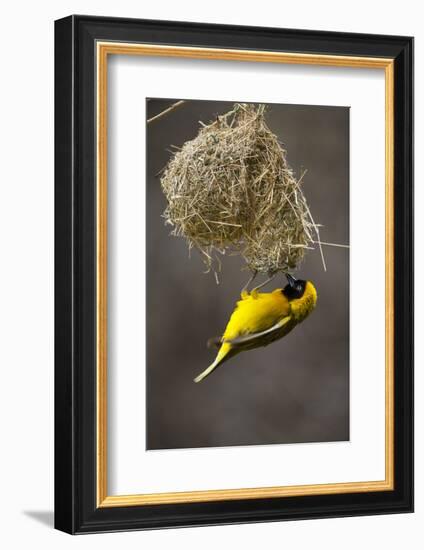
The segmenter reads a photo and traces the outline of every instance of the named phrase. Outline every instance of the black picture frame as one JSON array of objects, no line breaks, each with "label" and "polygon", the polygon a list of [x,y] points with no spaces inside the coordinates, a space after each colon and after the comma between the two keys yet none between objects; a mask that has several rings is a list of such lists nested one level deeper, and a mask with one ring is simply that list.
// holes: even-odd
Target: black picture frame
[{"label": "black picture frame", "polygon": [[[71,534],[142,529],[381,514],[413,511],[413,39],[409,37],[354,34],[317,31],[168,22],[74,15],[55,22],[55,527]],[[394,347],[394,467],[395,489],[390,491],[138,506],[96,507],[96,229],[96,164],[95,43],[100,40],[160,44],[327,54],[338,56],[385,57],[393,59],[395,64],[394,129],[395,158],[394,167],[395,332]]]}]

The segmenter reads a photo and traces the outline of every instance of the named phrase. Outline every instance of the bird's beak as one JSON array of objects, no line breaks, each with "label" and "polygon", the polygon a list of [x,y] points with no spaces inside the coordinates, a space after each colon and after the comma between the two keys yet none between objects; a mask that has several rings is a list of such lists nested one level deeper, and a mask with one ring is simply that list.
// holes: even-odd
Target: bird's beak
[{"label": "bird's beak", "polygon": [[290,286],[290,287],[294,288],[296,284],[297,280],[290,274],[286,274],[286,277],[288,282]]}]

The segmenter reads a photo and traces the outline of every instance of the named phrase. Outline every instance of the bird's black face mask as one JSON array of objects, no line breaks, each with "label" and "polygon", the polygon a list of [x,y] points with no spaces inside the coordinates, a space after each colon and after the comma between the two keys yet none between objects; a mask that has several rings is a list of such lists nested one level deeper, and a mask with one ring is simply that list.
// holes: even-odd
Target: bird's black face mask
[{"label": "bird's black face mask", "polygon": [[286,274],[286,276],[288,283],[283,290],[284,295],[289,299],[297,299],[302,297],[304,293],[306,285],[306,280],[296,279],[290,274]]}]

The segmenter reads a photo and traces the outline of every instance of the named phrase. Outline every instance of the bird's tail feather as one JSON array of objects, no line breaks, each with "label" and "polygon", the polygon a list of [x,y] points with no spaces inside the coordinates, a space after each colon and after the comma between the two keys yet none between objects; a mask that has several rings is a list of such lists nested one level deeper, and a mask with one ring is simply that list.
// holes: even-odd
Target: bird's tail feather
[{"label": "bird's tail feather", "polygon": [[218,365],[220,363],[215,360],[213,363],[200,374],[194,379],[194,382],[197,383],[201,382],[205,377],[207,377]]},{"label": "bird's tail feather", "polygon": [[201,381],[215,370],[223,361],[229,353],[231,349],[228,344],[224,344],[219,351],[213,363],[197,376],[194,380],[195,383],[201,382]]}]

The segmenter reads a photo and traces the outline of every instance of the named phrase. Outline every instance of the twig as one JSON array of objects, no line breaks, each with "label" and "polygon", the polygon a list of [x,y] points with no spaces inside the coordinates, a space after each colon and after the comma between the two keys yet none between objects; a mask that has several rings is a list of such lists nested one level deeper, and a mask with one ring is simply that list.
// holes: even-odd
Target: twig
[{"label": "twig", "polygon": [[149,124],[154,121],[160,118],[169,113],[180,106],[185,103],[185,100],[180,100],[175,103],[163,111],[147,120],[147,124]]},{"label": "twig", "polygon": [[311,241],[315,244],[318,244],[328,246],[338,247],[343,248],[349,249],[351,247],[348,245],[333,243],[326,242],[320,241]]}]

